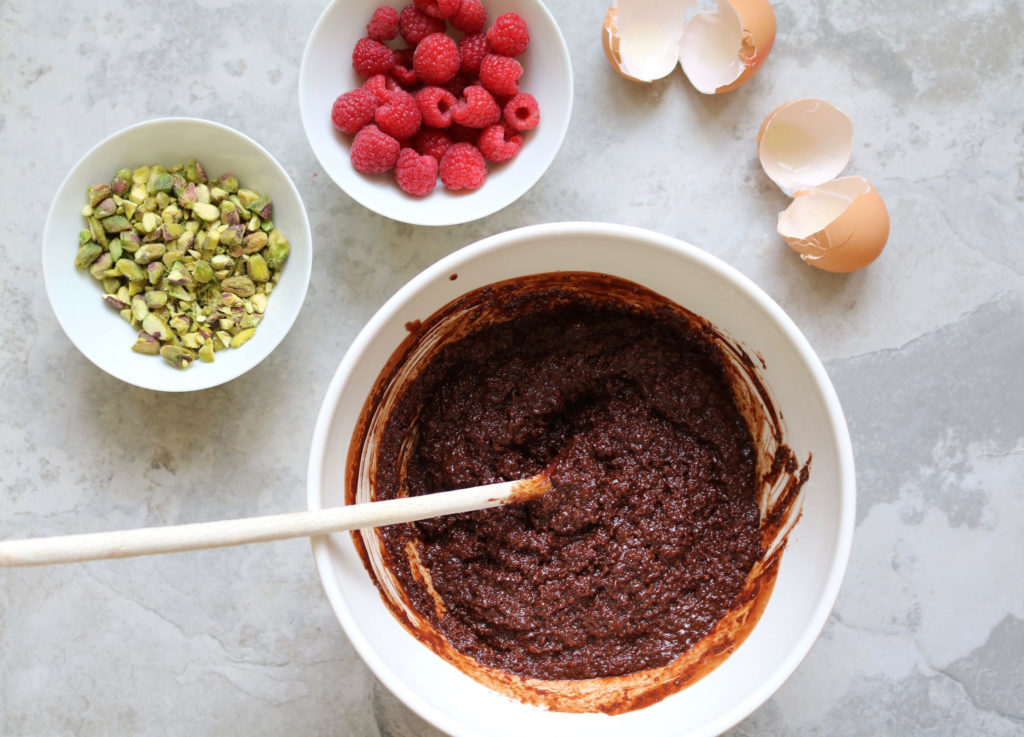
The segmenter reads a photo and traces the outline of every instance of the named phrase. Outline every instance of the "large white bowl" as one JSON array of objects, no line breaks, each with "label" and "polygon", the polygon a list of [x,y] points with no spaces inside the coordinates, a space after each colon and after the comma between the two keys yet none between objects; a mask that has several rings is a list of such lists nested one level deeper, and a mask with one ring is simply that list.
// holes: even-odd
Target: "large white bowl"
[{"label": "large white bowl", "polygon": [[409,282],[379,310],[353,342],[330,384],[316,424],[308,474],[308,504],[313,509],[344,504],[345,467],[355,423],[381,368],[407,334],[406,323],[423,319],[457,297],[480,286],[517,276],[563,270],[583,270],[615,275],[648,287],[703,317],[764,362],[758,372],[788,428],[787,442],[799,460],[813,455],[810,477],[804,488],[802,515],[791,533],[768,606],[747,641],[705,678],[649,707],[615,716],[548,712],[510,699],[468,677],[411,636],[388,611],[347,533],[315,539],[312,548],[327,596],[351,642],[381,681],[416,712],[442,730],[461,737],[582,736],[589,737],[715,735],[730,727],[765,701],[798,666],[824,626],[836,598],[848,560],[854,523],[855,484],[852,448],[841,408],[824,368],[805,338],[778,305],[746,277],[709,254],[672,238],[636,228],[606,224],[568,223],[527,227],[487,238],[445,257]]},{"label": "large white bowl", "polygon": [[[334,0],[323,12],[309,36],[302,59],[299,76],[299,106],[304,129],[313,152],[328,175],[353,199],[375,212],[395,220],[418,225],[451,225],[479,219],[512,203],[533,186],[551,164],[565,136],[571,114],[573,95],[573,78],[568,49],[554,18],[540,0],[484,0],[489,24],[499,13],[518,12],[528,24],[531,39],[527,50],[517,58],[524,67],[519,89],[533,95],[540,104],[541,124],[524,135],[524,145],[515,158],[501,165],[489,164],[487,181],[476,191],[449,192],[439,182],[433,193],[423,198],[412,197],[399,190],[392,172],[369,177],[353,170],[350,160],[351,137],[336,131],[331,121],[331,105],[339,95],[364,83],[352,68],[351,55],[356,42],[366,35],[366,26],[375,8],[383,4],[382,0]],[[399,11],[407,2],[389,3]]]},{"label": "large white bowl", "polygon": [[[67,336],[92,363],[112,375],[138,387],[174,392],[206,389],[233,379],[257,365],[281,342],[299,314],[311,276],[312,240],[308,217],[300,195],[289,176],[269,152],[247,136],[226,126],[205,120],[188,118],[161,118],[133,125],[109,136],[85,154],[64,179],[51,205],[44,230],[42,253],[44,279],[52,308]],[[196,362],[186,370],[176,369],[158,356],[144,355],[129,350],[137,337],[128,324],[102,300],[100,285],[85,271],[76,269],[73,262],[78,248],[78,232],[87,226],[81,212],[89,185],[109,181],[119,169],[158,164],[167,167],[188,162],[191,158],[200,162],[212,178],[229,172],[237,176],[242,185],[272,198],[274,223],[289,240],[291,251],[279,281],[269,299],[266,315],[252,338],[241,348],[218,351],[214,363]]]}]

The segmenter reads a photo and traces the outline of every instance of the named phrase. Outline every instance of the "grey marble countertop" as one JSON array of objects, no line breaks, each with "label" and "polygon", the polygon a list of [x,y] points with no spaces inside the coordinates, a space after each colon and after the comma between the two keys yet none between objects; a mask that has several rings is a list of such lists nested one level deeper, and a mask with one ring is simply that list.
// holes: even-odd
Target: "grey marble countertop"
[{"label": "grey marble countertop", "polygon": [[[91,531],[298,510],[304,506],[306,465],[314,418],[330,377],[355,334],[385,299],[421,269],[468,242],[517,226],[556,220],[606,220],[642,226],[696,243],[754,279],[790,314],[822,357],[848,415],[859,479],[857,525],[849,571],[831,620],[807,659],[771,700],[731,731],[731,735],[1010,735],[1024,732],[1024,229],[1024,27],[1021,6],[1012,0],[963,3],[789,0],[776,3],[780,31],[772,56],[752,82],[725,97],[701,97],[678,71],[649,87],[622,80],[606,64],[598,36],[606,4],[595,0],[550,0],[574,63],[576,102],[567,141],[545,177],[521,200],[480,222],[439,229],[406,226],[374,215],[345,196],[321,170],[302,134],[297,101],[298,60],[322,5],[315,2],[0,2],[0,260],[0,538]],[[0,735],[97,735],[438,735],[377,683],[346,639],[321,592],[306,540],[214,551],[0,573]],[[128,124],[164,115],[197,115],[233,126],[268,147],[294,179],[308,207],[315,238],[314,274],[300,320],[274,354],[250,373],[217,389],[177,397],[136,389],[102,373],[79,354],[58,326],[43,290],[39,251],[48,204],[66,172],[97,141]],[[854,118],[854,153],[848,172],[865,175],[884,196],[892,214],[892,235],[882,258],[862,272],[835,276],[805,267],[774,232],[775,218],[788,199],[761,173],[753,142],[762,117],[784,100],[806,96],[827,98]]]}]

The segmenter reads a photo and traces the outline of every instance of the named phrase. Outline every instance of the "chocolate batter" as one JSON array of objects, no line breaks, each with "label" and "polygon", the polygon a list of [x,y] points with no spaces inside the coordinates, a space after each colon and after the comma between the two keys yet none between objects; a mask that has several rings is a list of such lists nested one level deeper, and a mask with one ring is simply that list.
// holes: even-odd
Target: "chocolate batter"
[{"label": "chocolate batter", "polygon": [[[555,287],[516,297],[512,319],[477,330],[442,348],[402,394],[385,427],[375,482],[377,498],[413,495],[532,476],[548,468],[554,489],[538,501],[382,529],[388,562],[418,612],[429,619],[457,650],[488,666],[539,679],[580,679],[620,675],[666,665],[701,639],[732,606],[761,550],[755,484],[755,451],[746,425],[733,401],[718,348],[676,311],[584,298]],[[417,440],[406,454],[402,445],[412,432]]]}]

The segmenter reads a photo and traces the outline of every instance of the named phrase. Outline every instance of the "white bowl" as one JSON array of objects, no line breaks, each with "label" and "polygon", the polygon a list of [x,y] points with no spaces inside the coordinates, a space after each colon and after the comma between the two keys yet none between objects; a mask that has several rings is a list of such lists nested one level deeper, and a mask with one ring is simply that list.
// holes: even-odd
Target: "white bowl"
[{"label": "white bowl", "polygon": [[[551,164],[565,136],[570,117],[573,95],[573,78],[567,45],[553,17],[540,0],[484,0],[489,24],[499,13],[518,12],[528,23],[531,39],[528,49],[517,58],[525,68],[519,88],[535,96],[540,108],[540,124],[524,135],[524,145],[515,158],[501,165],[488,164],[488,179],[477,191],[450,192],[439,183],[431,194],[423,198],[410,197],[399,189],[391,172],[369,177],[353,170],[350,160],[351,137],[336,131],[331,121],[331,106],[339,95],[364,83],[352,68],[351,55],[356,42],[366,35],[366,24],[382,0],[334,0],[323,12],[309,36],[302,59],[299,77],[299,106],[305,133],[314,153],[324,170],[349,196],[371,210],[395,220],[418,225],[452,225],[482,218],[512,203],[533,186]],[[391,4],[398,10],[407,3],[403,2]]]},{"label": "white bowl", "polygon": [[[174,392],[204,389],[229,381],[257,365],[280,343],[296,319],[305,297],[311,273],[312,245],[310,225],[301,197],[288,175],[272,155],[253,140],[226,126],[205,120],[186,118],[161,118],[133,125],[109,136],[85,154],[64,179],[50,207],[44,231],[42,254],[44,279],[51,305],[64,332],[87,358],[109,374],[138,387]],[[266,316],[245,346],[217,352],[214,363],[196,362],[186,370],[176,369],[158,356],[144,355],[129,350],[137,335],[121,317],[102,301],[98,282],[73,264],[78,245],[78,233],[87,225],[81,213],[88,185],[110,181],[118,169],[157,164],[167,167],[188,162],[191,158],[200,162],[212,178],[227,173],[235,174],[243,185],[271,198],[274,206],[273,222],[290,241],[291,251],[278,284],[270,296]]]},{"label": "white bowl", "polygon": [[614,275],[650,288],[706,319],[760,360],[756,370],[787,426],[786,441],[800,460],[813,456],[800,518],[790,535],[769,603],[752,633],[735,652],[703,679],[649,707],[617,715],[545,711],[492,691],[436,655],[401,626],[385,605],[347,533],[313,540],[314,557],[328,598],[349,639],[380,680],[419,715],[451,735],[499,737],[584,735],[594,737],[640,734],[646,737],[719,734],[746,716],[767,699],[797,667],[824,626],[836,598],[848,560],[854,523],[855,485],[852,449],[841,408],[822,364],[796,326],[764,292],[736,270],[699,249],[669,237],[630,227],[589,222],[533,226],[492,236],[449,255],[410,281],[379,310],[353,342],[330,384],[316,424],[308,473],[308,505],[314,509],[344,504],[349,444],[367,397],[384,364],[407,335],[406,324],[423,319],[462,294],[486,284],[535,273],[582,270]]}]

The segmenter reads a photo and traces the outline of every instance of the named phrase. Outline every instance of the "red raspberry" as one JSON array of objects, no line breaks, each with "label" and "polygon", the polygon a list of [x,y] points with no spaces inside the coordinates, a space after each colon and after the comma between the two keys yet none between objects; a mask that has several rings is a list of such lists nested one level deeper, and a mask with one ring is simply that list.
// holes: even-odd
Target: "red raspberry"
[{"label": "red raspberry", "polygon": [[460,7],[461,0],[414,0],[415,5],[428,16],[440,19],[446,19],[456,14]]},{"label": "red raspberry", "polygon": [[424,125],[436,128],[446,128],[452,123],[452,112],[451,108],[457,104],[458,100],[455,95],[440,87],[434,86],[428,86],[421,89],[414,94]]},{"label": "red raspberry", "polygon": [[355,45],[352,56],[353,67],[360,76],[367,78],[375,74],[386,72],[390,69],[393,60],[391,50],[379,41],[366,37],[359,40]]},{"label": "red raspberry", "polygon": [[504,107],[503,118],[506,123],[516,130],[521,131],[530,130],[538,125],[540,116],[538,103],[534,97],[528,93],[521,92],[510,99]]},{"label": "red raspberry", "polygon": [[476,81],[476,80],[460,72],[451,80],[442,85],[443,88],[450,92],[458,98],[462,96],[465,88]]},{"label": "red raspberry", "polygon": [[402,49],[393,52],[393,62],[390,72],[391,76],[404,88],[410,88],[417,87],[421,81],[419,77],[413,68],[413,49]]},{"label": "red raspberry", "polygon": [[487,38],[492,50],[498,54],[506,56],[517,56],[525,51],[529,42],[529,32],[524,19],[516,13],[504,13],[496,18],[492,26],[487,32]]},{"label": "red raspberry", "polygon": [[481,131],[477,128],[472,128],[454,122],[448,127],[447,131],[453,142],[467,142],[475,145],[478,137]]},{"label": "red raspberry", "polygon": [[401,189],[410,195],[421,197],[430,193],[434,188],[436,183],[439,165],[438,160],[429,155],[421,155],[410,148],[403,148],[399,154],[395,167],[396,180]]},{"label": "red raspberry", "polygon": [[413,68],[425,84],[432,85],[440,85],[452,79],[458,71],[460,66],[459,52],[455,41],[443,33],[435,33],[427,36],[416,46],[413,57]]},{"label": "red raspberry", "polygon": [[413,96],[404,90],[400,89],[392,92],[388,101],[378,106],[375,112],[375,120],[380,130],[386,134],[400,140],[412,137],[421,125],[421,117],[419,109]]},{"label": "red raspberry", "polygon": [[457,43],[461,61],[460,69],[463,73],[474,76],[479,74],[480,66],[483,59],[490,51],[485,33],[473,33],[465,36]]},{"label": "red raspberry", "polygon": [[457,29],[467,34],[474,34],[482,31],[486,23],[486,12],[480,0],[462,0],[458,10],[449,20],[452,25]]},{"label": "red raspberry", "polygon": [[376,95],[369,90],[359,88],[347,92],[339,96],[335,101],[332,107],[331,118],[334,125],[339,131],[350,134],[354,134],[374,120],[374,113],[378,103]]},{"label": "red raspberry", "polygon": [[523,139],[520,133],[499,123],[486,128],[480,135],[477,141],[477,145],[481,153],[486,160],[497,163],[506,161],[514,157],[520,150]]},{"label": "red raspberry", "polygon": [[386,171],[393,167],[398,157],[400,146],[396,139],[380,131],[378,127],[371,123],[362,128],[355,136],[352,143],[350,155],[353,167],[358,171],[365,174],[374,174]]},{"label": "red raspberry", "polygon": [[374,93],[379,103],[387,102],[390,98],[390,92],[401,88],[389,74],[379,73],[368,78],[361,87]]},{"label": "red raspberry", "polygon": [[415,46],[424,38],[432,33],[443,33],[446,29],[446,24],[444,20],[430,17],[424,13],[415,5],[410,3],[403,8],[400,15],[400,33],[403,39],[411,46]]},{"label": "red raspberry", "polygon": [[451,145],[453,141],[445,131],[423,126],[416,134],[413,139],[413,147],[419,154],[432,156],[439,162],[443,155]]},{"label": "red raspberry", "polygon": [[480,84],[497,97],[511,97],[519,93],[519,85],[518,81],[523,72],[523,68],[519,62],[510,57],[493,54],[487,54],[481,63],[479,72]]},{"label": "red raspberry", "polygon": [[441,179],[446,188],[453,190],[474,190],[478,188],[484,183],[487,174],[486,163],[480,151],[470,143],[455,143],[444,154],[439,164]]},{"label": "red raspberry", "polygon": [[399,17],[398,13],[394,8],[387,6],[381,6],[376,9],[371,18],[370,23],[366,26],[367,34],[370,38],[382,42],[390,41],[397,36],[399,28]]},{"label": "red raspberry", "polygon": [[479,85],[472,85],[465,88],[464,93],[464,98],[457,103],[452,112],[454,121],[471,128],[484,128],[497,122],[501,117],[501,109],[488,91]]}]

